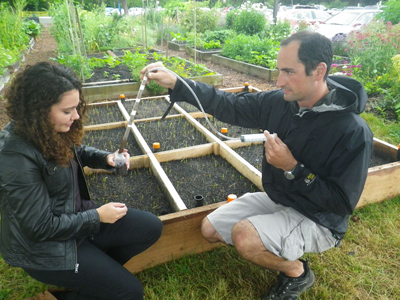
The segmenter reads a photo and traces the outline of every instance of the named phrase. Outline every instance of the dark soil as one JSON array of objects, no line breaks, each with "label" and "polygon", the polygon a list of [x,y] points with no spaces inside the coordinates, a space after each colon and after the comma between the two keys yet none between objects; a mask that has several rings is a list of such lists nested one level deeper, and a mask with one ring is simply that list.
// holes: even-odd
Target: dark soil
[{"label": "dark soil", "polygon": [[221,157],[210,154],[202,157],[166,162],[161,164],[164,170],[187,207],[191,208],[195,207],[194,197],[201,194],[204,198],[204,205],[206,205],[218,202],[226,201],[229,194],[236,194],[238,197],[248,192],[255,192],[260,190],[256,186],[225,160]]},{"label": "dark soil", "polygon": [[110,202],[120,202],[124,203],[129,207],[151,212],[156,215],[164,215],[174,212],[174,211],[158,185],[158,181],[152,173],[151,169],[145,168],[140,169],[133,169],[128,171],[128,175],[124,176],[120,176],[113,173],[95,173],[87,176],[87,180],[92,198],[100,205]]},{"label": "dark soil", "polygon": [[127,66],[127,65],[123,64],[119,64],[113,68],[108,67],[96,68],[93,70],[93,74],[90,79],[85,80],[85,83],[96,82],[110,81],[119,80],[131,80],[132,76],[131,72]]},{"label": "dark soil", "polygon": [[180,118],[175,118],[146,122],[142,122],[135,124],[151,149],[154,142],[160,142],[160,151],[164,151],[188,147],[208,143],[204,135],[200,132],[184,118],[178,117]]}]

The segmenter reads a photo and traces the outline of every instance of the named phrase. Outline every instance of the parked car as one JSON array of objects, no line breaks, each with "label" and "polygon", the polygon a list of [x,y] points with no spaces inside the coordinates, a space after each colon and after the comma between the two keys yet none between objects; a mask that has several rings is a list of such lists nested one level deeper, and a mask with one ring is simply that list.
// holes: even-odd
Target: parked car
[{"label": "parked car", "polygon": [[138,16],[144,14],[145,11],[144,10],[142,7],[132,7],[128,9],[128,15],[131,16]]},{"label": "parked car", "polygon": [[112,10],[115,8],[112,7],[106,7],[105,10],[105,15],[110,15]]},{"label": "parked car", "polygon": [[324,23],[319,25],[317,31],[322,34],[334,41],[339,41],[345,39],[350,32],[360,29],[360,27],[373,21],[377,15],[382,11],[380,10],[376,10],[362,9],[364,10],[357,9],[352,10],[346,10],[342,11],[328,19]]},{"label": "parked car", "polygon": [[284,20],[289,20],[292,26],[296,26],[299,22],[305,22],[311,25],[313,25],[324,22],[325,21],[331,17],[331,15],[324,11],[316,9],[308,9],[305,8],[301,9],[293,9],[282,12],[278,17],[279,19]]},{"label": "parked car", "polygon": [[124,9],[120,8],[122,9],[117,8],[113,8],[109,13],[109,15],[117,14],[119,15],[123,15],[124,13]]}]

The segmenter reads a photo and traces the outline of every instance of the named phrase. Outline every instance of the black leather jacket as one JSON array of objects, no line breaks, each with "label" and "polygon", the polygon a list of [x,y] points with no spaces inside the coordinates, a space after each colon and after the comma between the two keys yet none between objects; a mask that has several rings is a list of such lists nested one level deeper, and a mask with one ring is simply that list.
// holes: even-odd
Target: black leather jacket
[{"label": "black leather jacket", "polygon": [[[74,197],[74,180],[72,167],[62,167],[56,163],[45,159],[39,150],[16,134],[13,129],[13,124],[11,121],[0,133],[0,164],[2,168],[0,175],[0,210],[1,216],[0,239],[0,253],[9,265],[25,268],[44,270],[76,270],[78,264],[76,254],[76,240],[97,233],[100,227],[100,220],[94,204],[89,200],[83,200],[83,206],[91,209],[76,213]],[[79,188],[82,199],[90,199],[88,188],[85,181],[82,166],[107,169],[112,168],[107,165],[106,158],[109,152],[101,151],[91,147],[81,146],[75,148],[75,154],[78,165],[78,176]]]}]

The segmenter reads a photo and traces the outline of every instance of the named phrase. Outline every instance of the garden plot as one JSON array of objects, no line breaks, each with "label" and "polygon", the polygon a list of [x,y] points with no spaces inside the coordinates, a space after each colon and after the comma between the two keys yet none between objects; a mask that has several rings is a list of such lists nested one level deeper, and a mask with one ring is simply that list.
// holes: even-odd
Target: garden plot
[{"label": "garden plot", "polygon": [[206,205],[226,201],[229,194],[234,194],[240,196],[248,192],[253,192],[260,191],[256,185],[246,178],[236,169],[229,163],[221,157],[213,154],[208,155],[195,158],[190,158],[177,161],[168,161],[161,164],[163,168],[169,178],[185,204],[187,208],[194,208],[195,204],[194,197],[200,195],[204,198],[203,203]]},{"label": "garden plot", "polygon": [[90,193],[94,201],[101,205],[111,202],[120,202],[124,203],[129,207],[150,212],[158,216],[173,213],[174,210],[167,199],[158,183],[158,181],[149,168],[140,168],[138,169],[132,169],[128,171],[128,175],[124,176],[120,176],[113,173],[92,173],[88,174],[87,179]]},{"label": "garden plot", "polygon": [[[143,98],[138,105],[138,109],[137,113],[135,117],[136,120],[143,119],[151,119],[163,116],[163,115],[167,110],[171,103],[167,101],[165,96],[157,97]],[[131,112],[135,103],[135,99],[127,99],[124,104],[125,109],[129,112]],[[170,115],[177,114],[179,112],[175,109],[173,107],[169,113]]]},{"label": "garden plot", "polygon": [[[203,117],[201,113],[188,113],[179,104],[175,104],[173,113],[163,120],[159,117],[135,120],[131,127],[131,136],[135,140],[144,155],[131,155],[131,168],[128,175],[122,178],[104,171],[96,172],[86,167],[85,171],[89,178],[91,188],[97,201],[126,201],[128,206],[136,207],[142,198],[144,202],[140,209],[145,209],[159,215],[164,224],[163,234],[159,241],[147,251],[131,259],[125,266],[132,273],[188,254],[206,251],[219,246],[205,242],[200,231],[200,224],[203,218],[215,209],[226,204],[226,196],[232,192],[239,196],[246,192],[262,190],[260,166],[262,155],[262,143],[243,143],[237,140],[223,141],[202,125]],[[358,205],[360,207],[369,203],[377,202],[400,194],[400,187],[397,182],[400,175],[400,163],[395,161],[398,148],[375,138],[374,143],[374,161],[369,170],[366,184]],[[187,139],[183,134],[192,128],[206,139],[192,145],[178,144],[170,150],[162,147],[162,151],[154,154],[150,146],[155,138],[160,140],[161,145]],[[124,121],[105,124],[98,122],[84,129],[100,129],[111,133],[112,131],[103,129],[123,129],[130,115],[120,101],[116,101]],[[201,194],[204,198],[204,206],[194,208],[193,197]],[[241,129],[233,130],[230,125],[227,129],[237,137],[242,133]],[[164,112],[165,104],[161,110],[155,105],[148,106]],[[118,193],[112,192],[114,188],[118,186]],[[150,131],[149,137],[145,131],[145,127]],[[112,144],[120,145],[119,140]],[[141,107],[139,102],[138,111]]]},{"label": "garden plot", "polygon": [[161,149],[163,151],[189,147],[198,145],[208,143],[207,138],[183,117],[179,117],[175,118],[171,118],[146,122],[139,122],[135,124],[150,148],[153,144],[155,142],[160,143]]},{"label": "garden plot", "polygon": [[[93,130],[85,131],[85,135],[82,144],[90,146],[107,151],[114,152],[118,150],[121,144],[125,131],[125,127],[113,128],[101,130]],[[132,134],[131,133],[128,137],[125,147],[129,152],[131,156],[141,155],[143,154],[142,150],[139,146]]]},{"label": "garden plot", "polygon": [[103,124],[124,121],[124,119],[120,109],[118,106],[117,102],[108,102],[106,103],[100,103],[96,105],[88,105],[88,110],[87,114],[88,118],[87,121],[87,125]]}]

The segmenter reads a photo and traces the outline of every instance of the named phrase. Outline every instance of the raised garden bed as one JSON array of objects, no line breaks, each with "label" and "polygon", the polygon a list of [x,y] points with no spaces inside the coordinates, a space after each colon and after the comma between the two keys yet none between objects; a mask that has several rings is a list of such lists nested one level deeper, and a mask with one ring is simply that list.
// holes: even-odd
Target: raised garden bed
[{"label": "raised garden bed", "polygon": [[277,69],[270,69],[255,65],[228,58],[218,54],[213,54],[211,60],[213,63],[225,66],[230,68],[236,71],[248,74],[259,77],[259,78],[263,78],[269,81],[273,81],[277,79],[279,72]]},{"label": "raised garden bed", "polygon": [[[197,112],[188,113],[178,104],[174,104],[175,112],[162,121],[157,117],[146,119],[138,119],[131,128],[132,135],[144,155],[133,155],[131,159],[131,169],[127,178],[119,179],[113,174],[99,175],[89,175],[91,189],[96,189],[95,197],[103,201],[116,194],[107,194],[107,197],[101,195],[100,189],[109,189],[119,186],[127,187],[118,189],[118,201],[130,201],[138,197],[149,198],[150,204],[147,209],[159,215],[164,224],[163,234],[158,242],[147,251],[133,258],[124,266],[132,272],[137,272],[146,268],[175,259],[187,254],[206,251],[219,246],[219,244],[211,244],[205,241],[200,232],[200,223],[206,215],[221,205],[226,205],[226,196],[231,193],[241,194],[247,191],[262,190],[260,166],[262,155],[262,144],[243,143],[237,140],[222,141],[203,126],[202,115]],[[397,182],[400,175],[400,162],[396,162],[397,147],[375,139],[374,144],[374,156],[379,157],[372,165],[369,170],[366,184],[357,207],[387,199],[400,194],[400,187]],[[184,120],[205,136],[206,142],[192,146],[178,145],[172,150],[164,149],[157,153],[153,153],[149,145],[153,142],[144,137],[144,133],[139,124],[156,124],[151,132],[171,137],[165,139],[172,143],[173,140],[183,140],[185,137],[177,137],[184,126],[179,123]],[[142,191],[132,197],[131,187],[134,181],[142,182],[136,189],[155,189],[155,196],[144,195]],[[196,195],[204,195],[205,206],[192,208],[194,206],[192,198]],[[130,117],[123,104],[117,102],[125,121]],[[88,127],[95,128],[105,127],[105,123]],[[94,171],[86,168],[85,173],[90,174]],[[114,128],[119,122],[114,122],[109,125]],[[126,189],[130,196],[121,195]],[[238,179],[232,182],[232,173]],[[156,181],[149,179],[150,174]],[[261,160],[255,162],[252,157]],[[168,130],[169,122],[173,125]],[[119,146],[119,141],[112,144]],[[161,204],[161,199],[167,202]],[[160,96],[153,99],[158,101]],[[133,200],[132,205],[138,204]],[[150,181],[145,183],[146,177]],[[132,170],[141,170],[136,173]],[[240,186],[238,190],[233,189]]]},{"label": "raised garden bed", "polygon": [[168,49],[170,49],[176,51],[184,51],[187,45],[186,42],[179,43],[177,42],[169,41],[168,44]]},{"label": "raised garden bed", "polygon": [[[130,71],[127,79],[120,76],[119,79],[106,81],[104,79],[100,82],[89,82],[84,83],[82,91],[85,97],[86,101],[91,102],[102,100],[118,99],[121,94],[123,94],[127,97],[133,97],[137,95],[141,82],[132,82]],[[206,83],[213,85],[222,85],[223,81],[223,76],[220,74],[212,74],[214,75],[196,76],[189,77],[187,78]],[[100,77],[105,71],[110,74],[114,71],[110,68],[100,68],[96,71]],[[146,87],[143,92],[143,96],[153,96],[152,92]],[[211,70],[207,70],[211,73],[216,73]],[[188,60],[186,66],[191,64]],[[118,67],[122,68],[120,64]],[[113,79],[112,76],[109,78]]]},{"label": "raised garden bed", "polygon": [[195,57],[202,60],[209,61],[211,60],[213,54],[220,54],[222,50],[220,49],[196,49],[193,47],[186,46],[186,53],[190,55],[191,57]]}]

